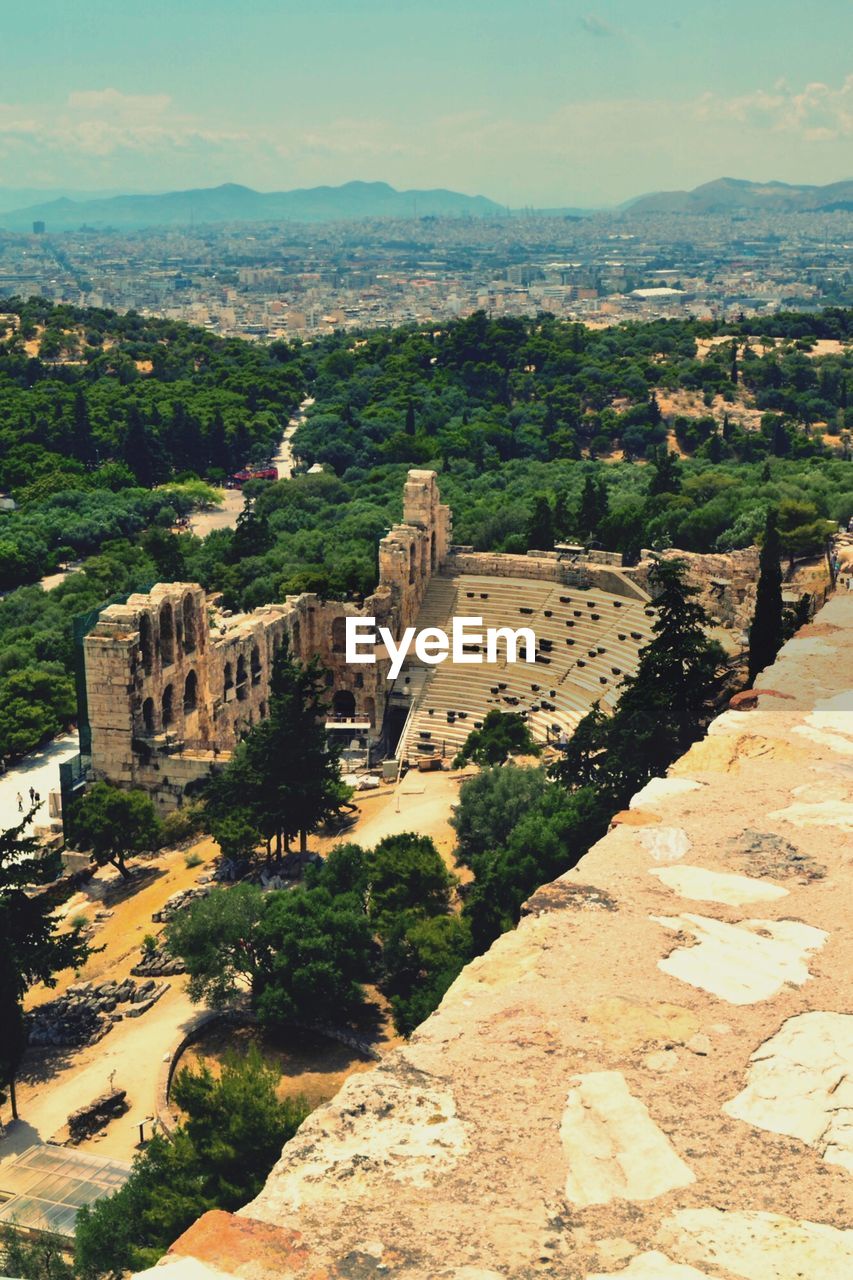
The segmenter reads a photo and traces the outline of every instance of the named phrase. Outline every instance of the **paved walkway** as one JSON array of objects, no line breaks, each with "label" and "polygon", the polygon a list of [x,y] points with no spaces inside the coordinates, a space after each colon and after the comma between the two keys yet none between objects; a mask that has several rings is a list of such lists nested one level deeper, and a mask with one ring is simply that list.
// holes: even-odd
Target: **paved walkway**
[{"label": "paved walkway", "polygon": [[21,817],[16,796],[21,794],[24,813],[29,808],[29,790],[31,786],[40,795],[43,803],[36,816],[36,826],[48,825],[48,799],[50,792],[59,790],[59,765],[79,752],[78,739],[76,733],[55,739],[39,750],[31,753],[9,768],[0,777],[0,830],[4,830],[17,824]]},{"label": "paved walkway", "polygon": [[[203,538],[213,531],[234,528],[243,509],[244,504],[242,491],[238,489],[225,489],[222,505],[213,510],[196,512],[189,519],[189,527],[192,533]],[[290,442],[299,425],[304,421],[306,408],[315,401],[308,397],[301,404],[296,414],[290,419],[279,444],[273,463],[278,468],[279,479],[289,479],[292,475],[294,461]]]}]

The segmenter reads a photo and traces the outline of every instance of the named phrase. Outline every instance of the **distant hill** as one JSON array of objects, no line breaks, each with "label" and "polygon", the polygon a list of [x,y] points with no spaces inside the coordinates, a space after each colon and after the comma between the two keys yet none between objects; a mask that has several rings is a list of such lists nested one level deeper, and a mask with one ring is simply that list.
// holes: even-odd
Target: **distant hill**
[{"label": "distant hill", "polygon": [[0,213],[0,228],[28,232],[34,219],[44,221],[49,232],[76,230],[83,226],[101,229],[137,229],[145,227],[238,222],[270,222],[279,221],[318,222],[366,218],[400,218],[431,215],[492,216],[505,213],[503,207],[483,196],[470,196],[443,189],[398,191],[386,183],[353,181],[337,187],[323,186],[309,189],[264,193],[236,184],[151,195],[124,195],[84,200],[61,198]]},{"label": "distant hill", "polygon": [[690,191],[671,191],[645,195],[628,202],[621,208],[632,213],[693,213],[700,214],[768,211],[781,213],[841,209],[853,210],[853,179],[824,186],[792,185],[779,182],[759,183],[729,178],[722,178],[702,185]]},{"label": "distant hill", "polygon": [[62,198],[67,198],[77,201],[83,201],[106,198],[121,194],[121,189],[82,190],[67,188],[14,188],[0,186],[0,214],[10,211],[22,209],[31,205],[44,203]]}]

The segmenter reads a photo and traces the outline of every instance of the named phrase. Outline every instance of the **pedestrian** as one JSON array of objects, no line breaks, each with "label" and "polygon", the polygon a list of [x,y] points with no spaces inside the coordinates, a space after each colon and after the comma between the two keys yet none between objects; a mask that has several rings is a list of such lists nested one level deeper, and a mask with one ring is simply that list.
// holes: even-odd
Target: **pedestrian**
[{"label": "pedestrian", "polygon": [[33,802],[38,808],[41,804],[41,800],[40,795],[37,791],[33,791]]},{"label": "pedestrian", "polygon": [[19,791],[16,796],[18,811],[19,813],[23,812],[23,797]]},{"label": "pedestrian", "polygon": [[32,784],[29,789],[29,794],[30,802],[34,804],[36,793]]}]

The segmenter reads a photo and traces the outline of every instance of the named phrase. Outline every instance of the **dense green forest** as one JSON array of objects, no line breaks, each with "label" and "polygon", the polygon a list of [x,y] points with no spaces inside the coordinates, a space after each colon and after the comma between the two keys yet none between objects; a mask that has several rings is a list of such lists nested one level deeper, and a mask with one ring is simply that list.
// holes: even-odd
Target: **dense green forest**
[{"label": "dense green forest", "polygon": [[[229,605],[247,608],[306,589],[329,596],[362,595],[374,587],[378,540],[400,514],[403,477],[411,465],[437,468],[443,497],[453,508],[455,541],[514,553],[577,538],[635,557],[643,545],[705,552],[747,546],[760,537],[770,505],[778,510],[781,546],[789,558],[820,551],[830,524],[853,516],[850,436],[853,420],[849,309],[752,319],[728,326],[688,320],[589,329],[543,316],[523,321],[474,316],[438,331],[415,327],[325,338],[310,344],[252,345],[158,319],[12,299],[0,304],[0,490],[10,493],[18,508],[0,515],[0,682],[0,756],[18,754],[56,732],[73,717],[70,624],[74,615],[155,580],[186,578],[223,592]],[[199,497],[199,478],[216,483],[241,465],[270,457],[293,410],[306,393],[315,400],[293,443],[303,471],[320,461],[325,473],[247,487],[248,507],[237,528],[213,533],[203,541],[170,531]],[[75,555],[85,568],[48,594],[33,583]]]}]

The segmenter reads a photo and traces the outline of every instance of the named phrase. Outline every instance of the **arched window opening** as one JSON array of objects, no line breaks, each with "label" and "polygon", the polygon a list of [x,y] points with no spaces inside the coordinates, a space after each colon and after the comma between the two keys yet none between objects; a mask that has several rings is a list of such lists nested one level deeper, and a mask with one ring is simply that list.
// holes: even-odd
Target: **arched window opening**
[{"label": "arched window opening", "polygon": [[174,620],[172,607],[170,603],[165,603],[161,608],[159,621],[160,647],[161,659],[164,666],[171,665],[174,661]]},{"label": "arched window opening", "polygon": [[292,626],[291,633],[291,644],[290,649],[292,656],[299,658],[301,650],[301,626],[299,620],[295,620]]},{"label": "arched window opening", "polygon": [[169,685],[164,689],[162,701],[162,722],[164,729],[173,723],[174,717],[174,709],[173,704],[174,700],[173,689],[172,685]]},{"label": "arched window opening", "polygon": [[262,700],[259,705],[259,714],[262,719],[266,717],[267,713],[267,706],[266,702]]},{"label": "arched window opening", "polygon": [[436,536],[434,531],[432,531],[430,539],[430,556],[431,570],[434,572],[437,566],[436,561]]},{"label": "arched window opening", "polygon": [[153,661],[153,637],[151,621],[148,614],[143,614],[140,618],[139,629],[141,658],[146,676],[151,673]]},{"label": "arched window opening", "polygon": [[409,585],[413,585],[415,581],[415,556],[416,546],[414,542],[412,542],[409,547]]},{"label": "arched window opening", "polygon": [[346,642],[346,620],[344,616],[338,616],[333,620],[332,627],[332,652],[341,653],[345,652]]},{"label": "arched window opening", "polygon": [[253,686],[258,685],[261,680],[261,665],[259,649],[256,645],[252,650],[250,666],[251,668],[251,682]]},{"label": "arched window opening", "polygon": [[155,720],[154,701],[150,696],[144,700],[142,707],[142,715],[145,735],[150,737],[154,735],[154,724]]},{"label": "arched window opening", "polygon": [[429,571],[428,566],[428,546],[426,538],[422,538],[420,545],[420,573],[422,578],[426,578]]},{"label": "arched window opening", "polygon": [[184,689],[183,708],[185,715],[194,712],[197,708],[198,679],[195,671],[190,671],[186,678]]},{"label": "arched window opening", "polygon": [[348,690],[339,690],[333,695],[332,706],[333,713],[336,718],[351,719],[355,717],[355,698],[353,693]]},{"label": "arched window opening", "polygon": [[363,688],[364,683],[364,679],[362,673],[356,673],[354,682],[357,689]]},{"label": "arched window opening", "polygon": [[366,697],[363,701],[364,718],[368,720],[371,725],[375,727],[375,722],[376,710],[374,697]]},{"label": "arched window opening", "polygon": [[197,642],[193,601],[192,596],[188,595],[184,597],[182,608],[183,618],[183,643],[184,651],[188,653],[195,651]]},{"label": "arched window opening", "polygon": [[237,660],[236,679],[236,692],[237,700],[242,701],[246,699],[248,694],[248,684],[245,659],[241,654]]},{"label": "arched window opening", "polygon": [[231,662],[226,662],[224,668],[223,691],[223,699],[226,703],[231,700],[233,696],[234,687],[233,670]]}]

